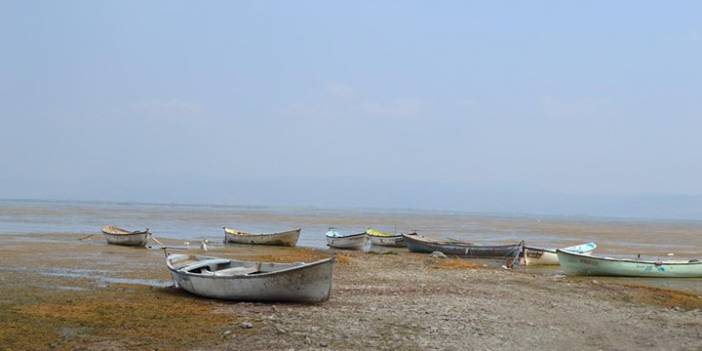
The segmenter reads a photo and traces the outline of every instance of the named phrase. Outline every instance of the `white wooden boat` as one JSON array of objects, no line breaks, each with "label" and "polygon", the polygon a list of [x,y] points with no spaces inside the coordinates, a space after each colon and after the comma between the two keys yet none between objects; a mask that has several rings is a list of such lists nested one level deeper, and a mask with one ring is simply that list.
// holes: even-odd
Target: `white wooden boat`
[{"label": "white wooden boat", "polygon": [[404,237],[400,234],[396,235],[386,232],[378,230],[372,229],[367,229],[366,233],[372,245],[390,247],[405,247]]},{"label": "white wooden boat", "polygon": [[688,260],[679,260],[659,261],[590,256],[563,250],[557,250],[558,256],[562,270],[568,275],[603,276],[638,277],[685,278],[698,278],[702,277],[702,261],[696,259]]},{"label": "white wooden boat", "polygon": [[151,234],[148,228],[142,231],[130,231],[117,227],[108,225],[102,228],[102,233],[108,244],[128,246],[137,246],[142,247],[146,246],[151,236]]},{"label": "white wooden boat", "polygon": [[266,234],[249,233],[224,227],[225,242],[243,244],[271,245],[295,247],[300,235],[301,229],[295,229],[283,232]]},{"label": "white wooden boat", "polygon": [[368,238],[365,232],[357,234],[345,235],[338,233],[335,229],[331,229],[326,233],[327,245],[332,248],[342,249],[357,250],[363,250],[368,242]]},{"label": "white wooden boat", "polygon": [[276,302],[294,302],[315,303],[324,301],[329,298],[332,285],[332,273],[335,260],[333,257],[309,263],[272,263],[245,261],[241,261],[230,259],[179,254],[172,254],[167,257],[166,262],[176,286],[181,288],[193,294],[210,298],[243,301]]},{"label": "white wooden boat", "polygon": [[[558,249],[540,248],[525,246],[523,255],[525,265],[558,265],[559,263],[557,252]],[[597,244],[593,242],[583,244],[561,249],[563,250],[589,255],[597,248]]]}]

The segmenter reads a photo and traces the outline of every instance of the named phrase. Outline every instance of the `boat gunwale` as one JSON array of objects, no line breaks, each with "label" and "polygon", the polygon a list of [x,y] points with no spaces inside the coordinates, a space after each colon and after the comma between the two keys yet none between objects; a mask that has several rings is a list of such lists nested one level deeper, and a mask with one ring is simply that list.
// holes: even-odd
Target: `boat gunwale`
[{"label": "boat gunwale", "polygon": [[595,256],[582,254],[568,251],[560,249],[556,249],[557,253],[562,253],[573,256],[596,260],[611,262],[636,263],[634,264],[646,264],[658,266],[663,265],[693,265],[702,264],[702,260],[691,262],[693,259],[686,261],[661,261],[639,260],[624,258],[616,258],[604,256]]},{"label": "boat gunwale", "polygon": [[388,236],[375,235],[367,233],[366,233],[368,236],[376,238],[393,239],[403,238],[403,234],[394,235]]},{"label": "boat gunwale", "polygon": [[432,239],[422,235],[409,235],[401,234],[406,238],[410,238],[410,241],[414,240],[418,242],[426,244],[443,245],[449,245],[458,247],[471,248],[471,247],[478,248],[514,248],[521,247],[523,242],[512,244],[489,245],[477,244],[469,242],[455,241],[447,241]]},{"label": "boat gunwale", "polygon": [[[271,272],[267,272],[253,275],[243,274],[245,275],[224,276],[210,275],[204,275],[180,270],[173,267],[169,258],[166,259],[167,266],[170,271],[177,274],[201,278],[208,278],[222,280],[252,279],[256,278],[288,273],[306,268],[312,267],[328,263],[332,264],[336,262],[336,256],[326,258],[308,263],[302,262],[303,264],[298,266],[294,266]],[[268,262],[246,261],[224,258],[230,261],[243,262],[253,262],[263,264],[281,264],[281,262]],[[195,256],[197,257],[214,259],[217,257],[201,256]],[[297,262],[291,262],[287,264],[293,264]]]},{"label": "boat gunwale", "polygon": [[347,238],[351,238],[363,236],[369,235],[365,232],[361,233],[342,236],[330,236],[325,234],[326,237],[329,238],[334,239]]},{"label": "boat gunwale", "polygon": [[[402,233],[398,234],[392,234],[376,229],[370,228],[368,229],[367,229],[365,233],[369,236],[377,238],[385,238],[394,239],[401,238],[403,234]],[[374,234],[370,232],[381,233],[385,233],[388,235]]]},{"label": "boat gunwale", "polygon": [[[280,232],[272,233],[256,233],[240,232],[231,228],[223,227],[226,236],[239,237],[261,237],[280,236],[284,234],[287,234],[295,232],[299,235],[301,232],[301,228],[296,228],[289,230]],[[231,230],[235,231],[240,234],[233,234],[228,232],[227,230]]]},{"label": "boat gunwale", "polygon": [[524,246],[524,249],[527,250],[541,251],[551,253],[556,254],[558,249],[542,248],[535,247],[529,246]]},{"label": "boat gunwale", "polygon": [[[586,245],[593,244],[593,247],[587,251],[582,252],[582,254],[586,253],[590,253],[596,250],[597,246],[595,242],[588,242],[586,243],[580,244],[562,248],[561,247],[560,250],[564,250],[566,251],[580,253],[580,252],[573,251],[567,250],[566,249],[570,248],[583,246]],[[540,251],[556,254],[559,249],[559,248],[543,248],[525,245],[524,249]]]},{"label": "boat gunwale", "polygon": [[[149,228],[145,228],[144,230],[130,231],[126,230],[126,229],[114,226],[108,225],[101,228],[101,230],[102,234],[106,235],[119,236],[140,235],[147,234],[151,234]],[[124,231],[124,233],[118,233],[109,231],[109,229],[113,229],[117,230]]]}]

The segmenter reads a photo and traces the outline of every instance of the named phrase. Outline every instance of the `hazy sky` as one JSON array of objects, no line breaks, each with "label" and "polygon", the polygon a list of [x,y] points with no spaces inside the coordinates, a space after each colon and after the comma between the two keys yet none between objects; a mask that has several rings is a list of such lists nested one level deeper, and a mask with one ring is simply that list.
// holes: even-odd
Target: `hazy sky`
[{"label": "hazy sky", "polygon": [[[366,197],[368,205],[397,206],[446,203],[461,208],[461,198],[479,194],[489,202],[504,194],[544,194],[576,196],[637,196],[641,194],[702,194],[702,3],[695,1],[659,2],[649,1],[478,1],[347,1],[213,1],[201,3],[186,1],[5,1],[0,4],[0,198],[57,198],[70,199],[355,205]],[[476,203],[470,210],[493,209]]]}]

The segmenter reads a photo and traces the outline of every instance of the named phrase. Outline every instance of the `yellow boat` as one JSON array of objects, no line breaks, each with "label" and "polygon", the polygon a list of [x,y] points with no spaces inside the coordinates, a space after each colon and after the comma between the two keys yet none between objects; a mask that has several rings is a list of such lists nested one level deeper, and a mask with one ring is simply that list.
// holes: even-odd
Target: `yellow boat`
[{"label": "yellow boat", "polygon": [[383,231],[374,229],[367,229],[366,233],[370,239],[372,245],[380,246],[393,247],[405,247],[404,239],[402,235],[398,235]]}]

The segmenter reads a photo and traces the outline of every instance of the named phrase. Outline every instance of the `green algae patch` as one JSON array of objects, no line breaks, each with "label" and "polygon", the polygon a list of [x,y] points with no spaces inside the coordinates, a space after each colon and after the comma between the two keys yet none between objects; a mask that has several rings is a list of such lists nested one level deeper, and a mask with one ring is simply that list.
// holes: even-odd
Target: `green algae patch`
[{"label": "green algae patch", "polygon": [[634,301],[671,308],[678,308],[686,310],[702,309],[702,296],[681,291],[631,284],[625,284],[627,285],[622,285],[632,290],[628,293]]},{"label": "green algae patch", "polygon": [[256,250],[259,252],[258,253],[245,256],[239,259],[246,260],[269,262],[312,262],[324,259],[330,257],[330,255],[320,250],[304,248],[284,248],[270,247],[272,248]]},{"label": "green algae patch", "polygon": [[57,293],[48,290],[34,296],[34,302],[18,304],[3,304],[0,308],[0,344],[6,350],[45,349],[67,350],[80,349],[139,349],[147,345],[152,348],[179,350],[216,343],[221,332],[239,322],[239,317],[233,314],[216,312],[217,302],[190,296],[176,289],[126,285],[120,285],[104,289],[78,292],[74,291]]},{"label": "green algae patch", "polygon": [[479,264],[461,259],[438,259],[432,261],[430,267],[436,269],[480,269],[482,266]]},{"label": "green algae patch", "polygon": [[631,303],[659,306],[659,307],[672,308],[682,310],[698,310],[702,309],[702,296],[696,294],[683,291],[648,286],[644,285],[619,282],[600,282],[593,280],[589,287],[601,290],[606,291],[610,297]]}]

